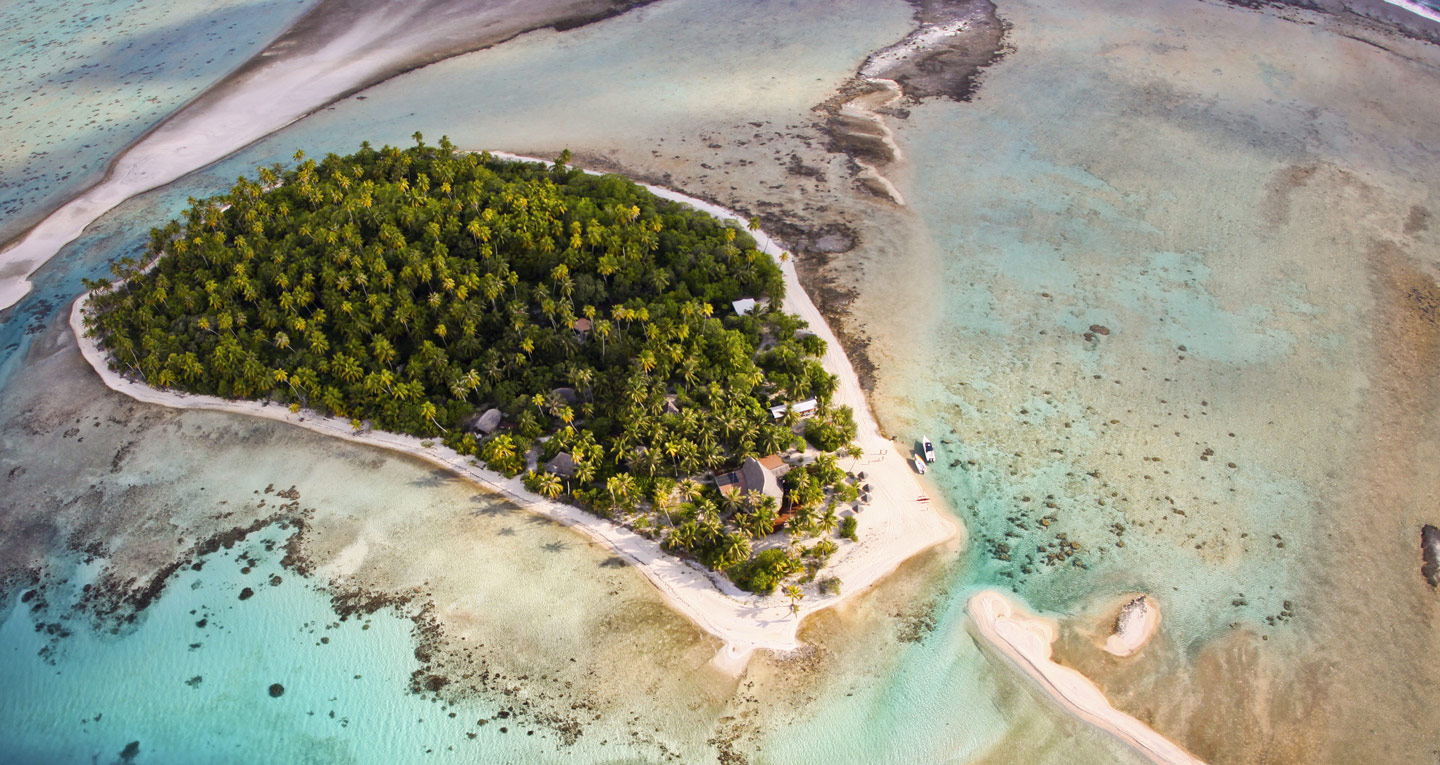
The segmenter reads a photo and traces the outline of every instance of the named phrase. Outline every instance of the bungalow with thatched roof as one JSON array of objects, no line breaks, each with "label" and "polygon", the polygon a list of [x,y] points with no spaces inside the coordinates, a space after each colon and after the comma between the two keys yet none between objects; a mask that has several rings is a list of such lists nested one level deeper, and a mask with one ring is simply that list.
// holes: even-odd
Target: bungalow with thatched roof
[{"label": "bungalow with thatched roof", "polygon": [[747,456],[738,470],[715,475],[716,486],[722,495],[728,496],[738,493],[745,494],[754,492],[773,497],[778,501],[783,501],[784,497],[778,478],[784,471],[785,464],[778,454],[759,459]]},{"label": "bungalow with thatched roof", "polygon": [[498,429],[502,419],[502,412],[497,408],[491,408],[483,413],[467,418],[463,424],[465,430],[482,435],[490,435]]},{"label": "bungalow with thatched roof", "polygon": [[560,452],[552,459],[546,463],[545,470],[564,478],[569,479],[574,477],[578,467],[570,454],[566,452]]}]

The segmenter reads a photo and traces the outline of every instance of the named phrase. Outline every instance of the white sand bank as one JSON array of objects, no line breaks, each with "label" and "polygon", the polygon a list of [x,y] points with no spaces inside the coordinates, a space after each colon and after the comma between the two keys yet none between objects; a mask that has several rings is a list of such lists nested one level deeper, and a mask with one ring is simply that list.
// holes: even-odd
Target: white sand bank
[{"label": "white sand bank", "polygon": [[998,591],[986,590],[971,597],[966,605],[971,621],[982,638],[1035,681],[1054,700],[1074,716],[1115,736],[1155,763],[1201,763],[1199,759],[1135,718],[1113,708],[1101,690],[1086,676],[1075,670],[1055,663],[1051,658],[1051,646],[1057,635],[1054,621],[1027,613]]},{"label": "white sand bank", "polygon": [[1161,619],[1160,609],[1152,597],[1143,594],[1128,599],[1119,610],[1114,623],[1114,632],[1105,641],[1102,647],[1105,651],[1121,658],[1132,656],[1147,644],[1158,629]]},{"label": "white sand bank", "polygon": [[31,290],[30,276],[105,213],[135,195],[154,189],[217,161],[353,91],[382,80],[408,66],[483,47],[563,19],[594,12],[595,0],[498,0],[482,3],[431,0],[412,3],[380,3],[359,13],[323,20],[301,19],[320,31],[283,39],[260,53],[242,70],[190,103],[119,155],[103,180],[49,215],[0,254],[0,311],[15,304]]},{"label": "white sand bank", "polygon": [[[858,543],[843,542],[823,573],[842,580],[841,595],[823,596],[811,589],[801,603],[799,616],[790,613],[788,600],[778,595],[759,597],[739,590],[724,577],[665,553],[657,542],[567,504],[546,499],[525,490],[520,478],[507,479],[441,444],[424,447],[420,438],[378,431],[355,432],[344,418],[322,416],[312,411],[292,412],[282,405],[160,390],[124,377],[109,368],[107,355],[94,338],[86,337],[83,318],[87,297],[76,300],[69,321],[83,355],[109,388],[143,402],[181,409],[206,409],[247,415],[285,422],[349,441],[403,452],[452,471],[482,487],[500,493],[526,509],[575,528],[607,546],[632,563],[654,584],[673,608],[727,644],[714,663],[729,674],[737,674],[754,648],[786,651],[799,648],[798,629],[804,617],[866,590],[915,554],[958,536],[962,529],[949,513],[929,502],[903,451],[881,436],[857,378],[837,339],[800,285],[792,262],[782,264],[787,286],[784,308],[801,316],[828,345],[823,364],[840,378],[834,402],[852,406],[865,456],[842,462],[842,468],[867,471],[873,502],[860,516]],[[725,219],[741,220],[735,213],[671,191],[650,187],[657,195],[689,204]],[[778,245],[761,232],[753,232],[762,247],[775,254]]]},{"label": "white sand bank", "polygon": [[1402,8],[1417,15],[1435,22],[1440,22],[1440,12],[1412,0],[1384,0],[1390,4]]}]

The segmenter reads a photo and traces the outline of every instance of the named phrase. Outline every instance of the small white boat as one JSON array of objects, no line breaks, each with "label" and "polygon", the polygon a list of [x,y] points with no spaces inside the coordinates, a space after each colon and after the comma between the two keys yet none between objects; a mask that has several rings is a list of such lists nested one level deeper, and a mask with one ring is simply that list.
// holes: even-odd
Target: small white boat
[{"label": "small white boat", "polygon": [[922,457],[918,454],[914,456],[913,461],[916,469],[919,474],[923,475],[927,473],[926,463]]},{"label": "small white boat", "polygon": [[922,444],[925,461],[929,463],[934,463],[936,460],[936,454],[932,443],[928,437],[922,437]]}]

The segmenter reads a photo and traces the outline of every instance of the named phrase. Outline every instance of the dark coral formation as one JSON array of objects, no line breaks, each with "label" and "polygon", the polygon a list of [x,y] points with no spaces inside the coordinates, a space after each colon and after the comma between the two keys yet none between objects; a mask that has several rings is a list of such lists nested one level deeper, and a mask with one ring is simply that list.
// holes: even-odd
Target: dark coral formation
[{"label": "dark coral formation", "polygon": [[1421,571],[1426,580],[1432,588],[1440,587],[1440,528],[1427,524],[1422,528],[1422,551],[1423,563]]},{"label": "dark coral formation", "polygon": [[994,3],[989,0],[911,0],[916,7],[916,19],[923,25],[944,25],[963,19],[965,28],[944,43],[909,59],[887,71],[882,75],[899,83],[906,97],[913,101],[936,97],[944,97],[960,102],[969,102],[980,88],[979,77],[984,69],[998,62],[1011,51],[1006,41],[1009,24],[999,17]]}]

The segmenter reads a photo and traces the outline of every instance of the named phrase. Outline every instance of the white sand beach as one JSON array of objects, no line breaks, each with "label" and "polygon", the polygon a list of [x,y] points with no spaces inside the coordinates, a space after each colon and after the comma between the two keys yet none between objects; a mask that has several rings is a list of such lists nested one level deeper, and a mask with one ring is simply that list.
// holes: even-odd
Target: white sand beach
[{"label": "white sand beach", "polygon": [[[908,453],[881,435],[856,376],[840,344],[800,284],[792,262],[783,264],[787,290],[784,308],[803,317],[828,346],[822,363],[840,378],[834,402],[853,407],[864,456],[840,462],[848,470],[866,472],[873,500],[860,517],[860,542],[842,544],[824,573],[842,580],[841,594],[824,596],[810,588],[796,616],[790,612],[790,601],[778,595],[760,597],[741,591],[721,575],[663,552],[659,543],[571,505],[549,500],[525,490],[520,478],[507,479],[449,448],[410,436],[370,430],[356,432],[345,419],[303,410],[297,414],[276,403],[232,400],[156,389],[110,370],[106,354],[93,337],[86,337],[83,320],[87,297],[76,300],[69,321],[84,357],[110,388],[143,402],[181,409],[204,409],[248,415],[285,422],[350,441],[406,453],[456,473],[481,487],[503,495],[528,510],[570,526],[604,544],[635,565],[674,609],[726,643],[714,664],[732,676],[742,671],[746,658],[757,648],[786,651],[800,647],[798,632],[804,617],[867,590],[913,555],[961,535],[960,523],[930,498],[907,460]],[[657,195],[695,206],[720,218],[742,220],[734,213],[669,190],[649,187]],[[778,245],[761,231],[753,234],[766,252],[779,253]]]},{"label": "white sand beach", "polygon": [[967,604],[967,611],[979,635],[1013,664],[1024,672],[1070,714],[1115,736],[1155,763],[1201,763],[1199,759],[1140,721],[1112,707],[1101,690],[1086,676],[1076,670],[1054,663],[1051,646],[1058,633],[1052,620],[1027,613],[1003,594],[994,590],[984,590],[972,596]]}]

